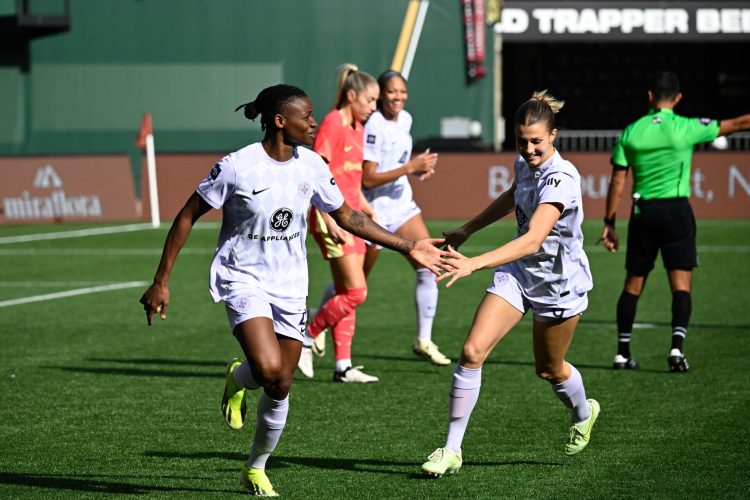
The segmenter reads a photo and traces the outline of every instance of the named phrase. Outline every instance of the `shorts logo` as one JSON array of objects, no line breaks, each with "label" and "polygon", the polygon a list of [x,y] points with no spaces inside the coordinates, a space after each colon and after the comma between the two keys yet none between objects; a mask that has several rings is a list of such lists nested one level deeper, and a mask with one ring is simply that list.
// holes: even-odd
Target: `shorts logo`
[{"label": "shorts logo", "polygon": [[218,163],[213,166],[213,167],[210,173],[210,177],[212,181],[215,181],[216,179],[219,175],[221,171],[221,169]]},{"label": "shorts logo", "polygon": [[524,226],[527,220],[525,213],[519,205],[516,205],[515,212],[517,220],[518,227],[520,228]]},{"label": "shorts logo", "polygon": [[280,208],[273,213],[270,220],[270,227],[275,231],[280,232],[284,231],[288,228],[290,224],[293,219],[293,213],[290,209],[286,208]]},{"label": "shorts logo", "polygon": [[713,120],[709,118],[707,118],[703,117],[705,118],[700,118],[700,123],[705,126],[710,125]]},{"label": "shorts logo", "polygon": [[495,276],[495,286],[500,287],[504,286],[508,283],[509,279],[508,275],[505,273],[496,273]]},{"label": "shorts logo", "polygon": [[662,118],[660,117],[656,117],[652,119],[651,122],[655,124],[658,124],[662,122]]},{"label": "shorts logo", "polygon": [[312,189],[309,183],[303,181],[298,184],[298,194],[301,198],[306,199],[310,198],[312,195]]},{"label": "shorts logo", "polygon": [[235,308],[237,312],[242,312],[240,313],[247,311],[247,310],[249,306],[249,299],[246,297],[242,297],[235,301],[234,308]]},{"label": "shorts logo", "polygon": [[402,155],[398,161],[398,163],[403,164],[407,163],[408,157],[407,151],[404,151]]},{"label": "shorts logo", "polygon": [[330,184],[332,185],[336,185],[336,183],[333,177],[331,177],[330,180]]},{"label": "shorts logo", "polygon": [[372,134],[368,134],[366,140],[367,144],[375,144],[376,140],[376,136]]}]

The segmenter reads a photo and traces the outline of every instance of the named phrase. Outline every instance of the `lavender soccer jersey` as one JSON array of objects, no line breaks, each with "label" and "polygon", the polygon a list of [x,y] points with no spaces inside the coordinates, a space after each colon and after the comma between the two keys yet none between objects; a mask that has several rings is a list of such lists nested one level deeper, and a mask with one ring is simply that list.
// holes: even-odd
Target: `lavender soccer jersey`
[{"label": "lavender soccer jersey", "polygon": [[514,164],[515,176],[515,207],[517,222],[517,237],[528,232],[530,218],[540,203],[558,203],[563,206],[563,211],[538,252],[504,265],[500,269],[513,274],[522,286],[526,297],[537,302],[552,304],[571,294],[578,295],[584,294],[594,286],[587,257],[583,249],[583,235],[581,229],[583,214],[580,177],[574,166],[555,152],[552,158],[536,169],[531,169],[519,154]]},{"label": "lavender soccer jersey", "polygon": [[223,219],[218,241],[210,272],[210,291],[214,301],[223,300],[238,292],[259,297],[270,302],[282,301],[294,305],[304,304],[308,291],[308,275],[305,240],[307,232],[306,216],[311,203],[322,211],[329,212],[343,205],[343,196],[333,181],[330,171],[320,156],[305,148],[296,148],[296,156],[286,162],[277,162],[268,156],[260,143],[254,143],[221,159],[197,188],[197,193],[213,208],[223,208]]},{"label": "lavender soccer jersey", "polygon": [[[400,167],[409,161],[412,153],[412,139],[410,132],[412,121],[411,115],[407,111],[401,110],[396,121],[388,120],[378,110],[372,114],[365,125],[364,160],[377,163],[376,172],[387,172]],[[403,222],[404,214],[416,209],[416,204],[413,200],[413,192],[407,176],[403,175],[394,180],[371,189],[363,189],[363,193],[374,209],[380,222],[386,226]]]}]

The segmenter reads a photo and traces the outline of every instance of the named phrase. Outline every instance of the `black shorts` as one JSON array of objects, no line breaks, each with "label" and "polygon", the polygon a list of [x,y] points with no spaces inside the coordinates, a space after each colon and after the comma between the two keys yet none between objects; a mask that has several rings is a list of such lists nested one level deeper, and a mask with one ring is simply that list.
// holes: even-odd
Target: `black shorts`
[{"label": "black shorts", "polygon": [[653,269],[657,253],[661,250],[662,260],[665,268],[690,270],[698,266],[696,243],[696,226],[692,209],[687,198],[672,198],[670,199],[640,200],[633,204],[629,225],[626,260],[626,271],[638,276],[646,276]]}]

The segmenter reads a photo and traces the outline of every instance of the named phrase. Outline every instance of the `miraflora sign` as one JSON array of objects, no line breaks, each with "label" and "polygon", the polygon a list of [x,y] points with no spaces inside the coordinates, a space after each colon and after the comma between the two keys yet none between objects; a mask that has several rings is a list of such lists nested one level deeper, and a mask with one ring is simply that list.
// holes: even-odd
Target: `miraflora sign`
[{"label": "miraflora sign", "polygon": [[23,224],[71,221],[100,221],[135,220],[137,216],[132,176],[128,157],[89,156],[85,157],[32,157],[0,158],[0,177],[4,179],[0,186],[0,223],[19,223]]},{"label": "miraflora sign", "polygon": [[694,41],[698,40],[747,41],[750,33],[750,5],[746,2],[674,2],[648,2],[545,2],[509,1],[504,3],[500,21],[494,25],[495,31],[509,41],[572,41],[596,38],[609,41]]}]

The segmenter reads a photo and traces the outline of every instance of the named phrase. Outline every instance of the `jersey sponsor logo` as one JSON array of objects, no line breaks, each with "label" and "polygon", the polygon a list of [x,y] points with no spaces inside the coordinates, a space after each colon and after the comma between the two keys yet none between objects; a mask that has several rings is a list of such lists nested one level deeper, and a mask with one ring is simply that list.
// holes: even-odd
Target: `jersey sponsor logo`
[{"label": "jersey sponsor logo", "polygon": [[367,144],[375,144],[376,140],[376,136],[373,134],[368,134],[366,140]]},{"label": "jersey sponsor logo", "polygon": [[347,153],[353,149],[353,146],[344,146],[344,152]]},{"label": "jersey sponsor logo", "polygon": [[407,161],[407,151],[404,151],[402,155],[398,161],[398,163],[405,164]]},{"label": "jersey sponsor logo", "polygon": [[219,175],[221,171],[221,169],[218,163],[213,166],[213,167],[210,173],[211,180],[214,182]]},{"label": "jersey sponsor logo", "polygon": [[555,187],[558,187],[561,181],[561,180],[553,178],[548,178],[544,183],[544,185]]},{"label": "jersey sponsor logo", "polygon": [[702,125],[706,126],[710,125],[713,120],[712,119],[703,117],[704,118],[700,118],[699,120]]},{"label": "jersey sponsor logo", "polygon": [[290,224],[293,219],[293,213],[290,209],[286,208],[280,208],[273,213],[270,220],[270,227],[275,231],[280,232],[284,231],[288,228]]},{"label": "jersey sponsor logo", "polygon": [[526,215],[522,209],[519,205],[516,205],[515,209],[515,213],[517,221],[518,227],[521,228],[524,226],[527,220]]},{"label": "jersey sponsor logo", "polygon": [[255,195],[259,194],[269,189],[270,188],[265,188],[263,189],[258,190],[254,189],[252,190],[252,194]]},{"label": "jersey sponsor logo", "polygon": [[301,198],[306,199],[310,198],[312,195],[312,189],[309,183],[303,181],[298,184],[298,194]]}]

